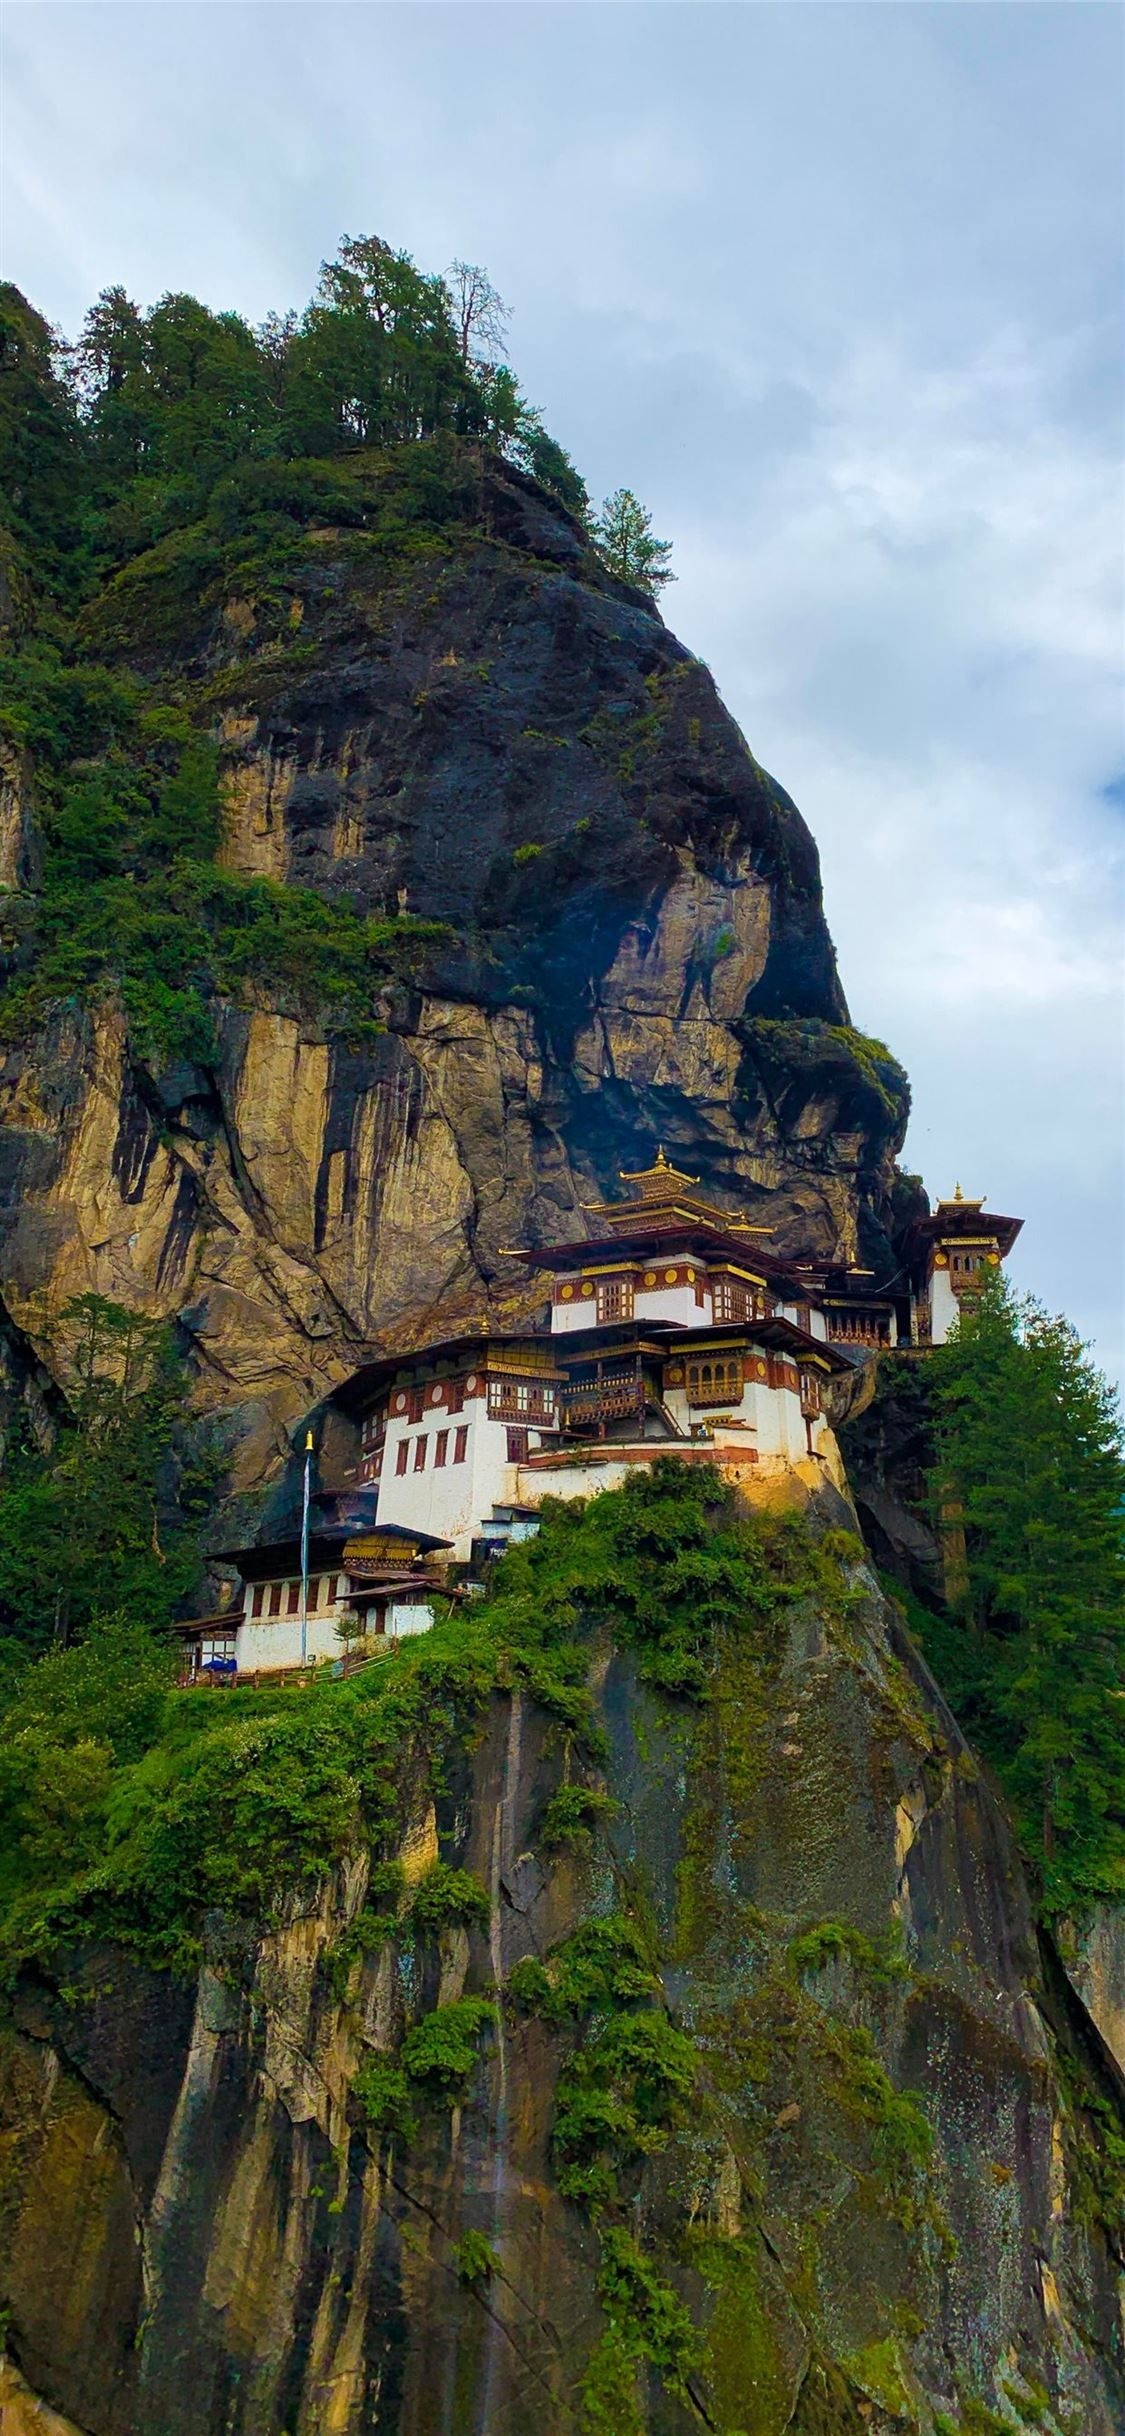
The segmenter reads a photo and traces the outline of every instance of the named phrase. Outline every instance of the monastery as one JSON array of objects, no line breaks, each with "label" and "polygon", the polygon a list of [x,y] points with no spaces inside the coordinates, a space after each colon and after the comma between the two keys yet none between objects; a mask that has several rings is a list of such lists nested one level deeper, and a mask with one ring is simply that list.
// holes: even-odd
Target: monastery
[{"label": "monastery", "polygon": [[549,1324],[511,1335],[485,1330],[365,1364],[337,1393],[336,1404],[358,1424],[359,1461],[349,1482],[311,1497],[305,1536],[226,1553],[244,1582],[242,1605],[182,1627],[188,1678],[222,1679],[334,1659],[352,1642],[369,1652],[431,1625],[436,1595],[470,1596],[492,1554],[533,1530],[543,1497],[579,1497],[622,1484],[631,1468],[667,1454],[689,1462],[712,1461],[743,1487],[782,1471],[843,1484],[842,1468],[828,1417],[833,1379],[882,1351],[921,1349],[943,1342],[960,1307],[1012,1247],[1022,1221],[992,1215],[958,1193],[911,1228],[897,1274],[880,1284],[866,1271],[783,1261],[768,1250],[768,1232],[711,1202],[660,1151],[651,1168],[621,1177],[629,1197],[587,1211],[588,1239],[511,1252],[550,1281]]}]

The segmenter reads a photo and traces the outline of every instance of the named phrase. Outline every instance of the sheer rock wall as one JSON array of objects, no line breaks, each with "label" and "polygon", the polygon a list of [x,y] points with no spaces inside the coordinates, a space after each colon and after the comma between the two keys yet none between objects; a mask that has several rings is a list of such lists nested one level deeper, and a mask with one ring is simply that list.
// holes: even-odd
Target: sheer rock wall
[{"label": "sheer rock wall", "polygon": [[[856,1053],[822,910],[816,850],[800,814],[754,760],[711,682],[646,602],[603,575],[565,514],[517,476],[496,473],[489,484],[486,529],[386,579],[354,533],[311,531],[283,602],[238,598],[193,612],[174,655],[137,632],[122,652],[144,673],[205,694],[223,741],[229,867],[301,883],[380,915],[400,907],[450,923],[455,937],[417,987],[386,993],[382,1039],[351,1049],[262,987],[253,1006],[216,1005],[217,1066],[156,1068],[130,1041],[119,1009],[65,1010],[0,1064],[0,1291],[12,1319],[49,1370],[64,1367],[57,1314],[72,1294],[91,1289],[186,1322],[202,1404],[230,1422],[236,1487],[254,1487],[276,1468],[294,1423],[371,1349],[535,1308],[539,1293],[503,1247],[582,1232],[581,1204],[617,1190],[617,1169],[646,1162],[658,1140],[721,1196],[775,1230],[779,1249],[882,1258],[906,1105],[904,1078]],[[3,799],[18,827],[14,772]]]},{"label": "sheer rock wall", "polygon": [[[692,1719],[636,1684],[631,1665],[605,1650],[593,1673],[610,1750],[604,1782],[621,1807],[608,1849],[589,1865],[536,1848],[537,1824],[563,1765],[550,1722],[523,1694],[496,1698],[486,1730],[436,1806],[412,1812],[405,1754],[403,1854],[415,1870],[439,1850],[492,1887],[491,1930],[448,1929],[410,1962],[385,1945],[334,1983],[326,1958],[363,1900],[368,1856],[360,1850],[321,1896],[264,1937],[215,1925],[212,1957],[193,1990],[147,1975],[119,1953],[85,1953],[65,1995],[24,1984],[4,2044],[0,2110],[12,2351],[30,2386],[88,2436],[531,2436],[580,2429],[582,2380],[603,2325],[591,2221],[559,2194],[549,2132],[566,2036],[516,2012],[489,2035],[465,2105],[429,2111],[412,2143],[366,2135],[351,2090],[358,2065],[419,2008],[507,1980],[521,1956],[544,1953],[617,1888],[654,1923],[668,2011],[695,2049],[701,2089],[691,2123],[635,2174],[628,2222],[701,2329],[701,2366],[681,2399],[648,2376],[644,2424],[660,2436],[706,2427],[763,2436],[934,2436],[936,2410],[959,2428],[962,2398],[1032,2397],[1040,2429],[1115,2436],[1125,2405],[1116,2262],[1082,2195],[1084,2131],[1073,2078],[1100,2070],[1077,2008],[1060,2011],[1037,1954],[1026,1890],[1004,1821],[894,1615],[873,1588],[845,1629],[801,1612],[773,1669],[727,1648],[713,1705]],[[855,2031],[867,2031],[895,2086],[918,2092],[936,2134],[927,2198],[907,2206],[874,2116]],[[784,1957],[795,1926],[813,1918],[855,1932],[859,1942],[795,1978]],[[470,2228],[495,2244],[496,2272],[476,2289],[458,2278],[455,2245]],[[906,1970],[880,1983],[862,1957],[900,1922]]]}]

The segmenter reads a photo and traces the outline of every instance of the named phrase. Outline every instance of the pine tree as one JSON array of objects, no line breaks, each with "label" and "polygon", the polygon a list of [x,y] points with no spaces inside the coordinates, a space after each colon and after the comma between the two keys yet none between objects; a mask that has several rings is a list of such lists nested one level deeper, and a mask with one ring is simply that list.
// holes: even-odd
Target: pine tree
[{"label": "pine tree", "polygon": [[964,1532],[964,1570],[957,1606],[964,1642],[957,1659],[975,1733],[1003,1776],[1032,1849],[1042,1864],[1047,1903],[1059,1909],[1095,1894],[1125,1890],[1125,1468],[1121,1420],[1113,1394],[1070,1325],[996,1278],[933,1359],[937,1504],[947,1526],[953,1515]]},{"label": "pine tree", "polygon": [[649,514],[631,491],[622,487],[605,500],[593,528],[595,543],[609,571],[620,580],[654,596],[674,578],[669,565],[671,545],[654,537]]}]

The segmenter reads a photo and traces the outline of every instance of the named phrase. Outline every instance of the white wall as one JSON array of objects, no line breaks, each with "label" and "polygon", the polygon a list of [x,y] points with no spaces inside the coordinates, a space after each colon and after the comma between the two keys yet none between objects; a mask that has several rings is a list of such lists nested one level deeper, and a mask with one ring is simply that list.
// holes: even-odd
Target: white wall
[{"label": "white wall", "polygon": [[[514,1467],[508,1461],[507,1428],[517,1425],[490,1416],[484,1394],[467,1400],[460,1416],[450,1416],[443,1410],[414,1425],[393,1414],[388,1424],[377,1512],[379,1522],[422,1531],[451,1542],[456,1560],[467,1561],[481,1517],[490,1513],[494,1503],[512,1499]],[[446,1466],[434,1469],[436,1425],[449,1430]],[[467,1427],[469,1435],[465,1461],[458,1465],[452,1461],[457,1427]],[[427,1440],[425,1468],[420,1472],[414,1469],[414,1444],[423,1435]],[[407,1471],[400,1476],[397,1471],[397,1449],[404,1440],[409,1448]],[[540,1434],[532,1425],[529,1443],[534,1444]]]},{"label": "white wall", "polygon": [[931,1339],[934,1344],[944,1343],[951,1327],[958,1314],[958,1304],[951,1285],[948,1268],[934,1268],[930,1283]]},{"label": "white wall", "polygon": [[710,1288],[705,1282],[703,1304],[697,1302],[694,1287],[689,1285],[638,1290],[635,1297],[635,1315],[640,1322],[671,1321],[686,1327],[709,1327],[712,1320],[712,1306]]},{"label": "white wall", "polygon": [[420,1602],[394,1602],[388,1608],[386,1620],[386,1633],[388,1637],[401,1638],[422,1633],[432,1628],[434,1620],[433,1606]]},{"label": "white wall", "polygon": [[[685,1326],[706,1327],[711,1324],[712,1313],[710,1289],[704,1279],[704,1302],[697,1302],[694,1285],[684,1284],[673,1287],[660,1285],[652,1289],[636,1288],[634,1296],[634,1318],[640,1323],[663,1321]],[[593,1328],[598,1324],[596,1295],[582,1297],[579,1280],[575,1279],[574,1301],[552,1303],[552,1333],[563,1334]],[[683,1265],[669,1260],[667,1265]],[[607,1344],[606,1355],[613,1350]]]},{"label": "white wall", "polygon": [[574,1302],[552,1302],[551,1313],[552,1334],[558,1334],[573,1332],[596,1325],[596,1303],[593,1297],[582,1298],[577,1290]]}]

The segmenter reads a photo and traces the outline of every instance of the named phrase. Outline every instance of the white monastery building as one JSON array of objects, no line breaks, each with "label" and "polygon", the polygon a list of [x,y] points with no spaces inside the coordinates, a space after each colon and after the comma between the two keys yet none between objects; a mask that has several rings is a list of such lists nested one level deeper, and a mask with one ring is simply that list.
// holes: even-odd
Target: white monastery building
[{"label": "white monastery building", "polygon": [[549,1279],[549,1322],[517,1335],[481,1331],[366,1364],[336,1397],[360,1426],[355,1486],[316,1497],[306,1585],[296,1538],[230,1554],[245,1582],[241,1609],[183,1627],[191,1672],[241,1676],[339,1656],[347,1640],[385,1644],[432,1623],[434,1595],[535,1525],[540,1499],[596,1494],[660,1455],[712,1462],[745,1487],[780,1471],[843,1480],[825,1405],[832,1378],[879,1351],[942,1343],[959,1308],[1012,1246],[1021,1221],[991,1216],[958,1194],[911,1228],[903,1267],[882,1287],[862,1271],[784,1262],[768,1251],[765,1231],[700,1196],[696,1180],[671,1167],[661,1151],[651,1168],[622,1178],[632,1195],[588,1212],[588,1238],[511,1254]]}]

